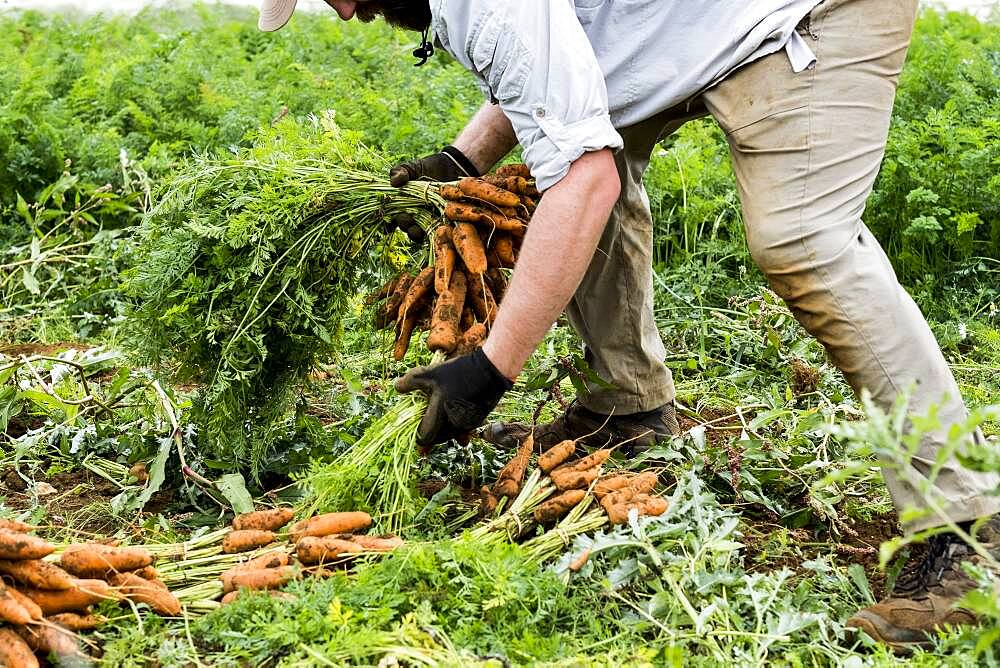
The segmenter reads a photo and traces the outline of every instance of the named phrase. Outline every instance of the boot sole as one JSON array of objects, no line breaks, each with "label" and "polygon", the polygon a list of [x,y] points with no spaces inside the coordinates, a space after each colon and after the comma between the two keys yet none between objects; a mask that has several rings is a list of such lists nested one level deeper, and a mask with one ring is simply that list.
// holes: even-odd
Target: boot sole
[{"label": "boot sole", "polygon": [[870,614],[866,611],[861,611],[846,622],[847,627],[856,631],[861,631],[873,639],[888,646],[895,654],[903,656],[911,654],[915,649],[930,649],[934,646],[930,640],[918,641],[903,641],[895,640],[901,630],[887,622],[879,616]]}]

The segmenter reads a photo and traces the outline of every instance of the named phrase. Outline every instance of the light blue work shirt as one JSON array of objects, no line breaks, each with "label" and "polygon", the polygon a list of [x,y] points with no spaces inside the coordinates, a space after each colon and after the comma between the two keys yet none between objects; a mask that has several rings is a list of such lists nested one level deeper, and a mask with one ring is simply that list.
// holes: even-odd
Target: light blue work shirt
[{"label": "light blue work shirt", "polygon": [[527,164],[542,191],[557,183],[584,152],[606,148],[619,149],[624,143],[615,128],[627,127],[684,102],[719,81],[741,65],[785,48],[791,68],[800,72],[816,60],[804,39],[794,29],[820,0],[431,0],[432,27],[437,43],[474,74],[490,99],[499,103],[512,124]]}]

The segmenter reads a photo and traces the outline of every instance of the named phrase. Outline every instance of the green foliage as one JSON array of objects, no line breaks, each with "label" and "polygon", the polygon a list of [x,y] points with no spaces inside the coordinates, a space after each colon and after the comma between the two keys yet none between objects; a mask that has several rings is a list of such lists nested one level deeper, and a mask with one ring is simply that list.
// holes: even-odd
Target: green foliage
[{"label": "green foliage", "polygon": [[482,96],[462,69],[439,57],[418,70],[410,66],[409,49],[416,35],[391,30],[383,25],[345,24],[326,14],[300,12],[286,29],[271,35],[257,31],[255,10],[216,5],[170,10],[146,10],[133,17],[72,19],[32,12],[0,15],[0,184],[0,207],[13,205],[17,192],[30,202],[38,190],[57,180],[68,162],[84,183],[123,185],[119,161],[122,150],[156,180],[168,174],[182,158],[194,151],[243,144],[247,133],[286,113],[299,117],[333,108],[344,127],[363,128],[368,144],[399,154],[417,154],[450,141]]},{"label": "green foliage", "polygon": [[199,156],[169,179],[139,230],[124,288],[134,303],[126,324],[130,343],[142,361],[172,368],[175,379],[200,383],[195,415],[204,448],[224,469],[249,465],[257,471],[273,439],[270,431],[287,413],[294,403],[293,391],[320,357],[337,351],[341,321],[358,289],[362,269],[384,266],[396,251],[387,222],[396,214],[407,210],[428,226],[429,214],[422,207],[439,199],[418,182],[396,190],[383,181],[386,161],[360,143],[357,135],[340,130],[330,117],[306,125],[287,120],[257,134],[253,146],[230,157]]}]

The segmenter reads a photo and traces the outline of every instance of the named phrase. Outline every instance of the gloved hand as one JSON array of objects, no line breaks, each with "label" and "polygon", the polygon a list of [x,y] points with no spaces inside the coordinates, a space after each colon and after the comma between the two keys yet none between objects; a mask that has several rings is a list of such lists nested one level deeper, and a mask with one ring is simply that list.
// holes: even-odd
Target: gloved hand
[{"label": "gloved hand", "polygon": [[[460,150],[452,146],[446,146],[438,153],[394,166],[390,171],[390,184],[394,187],[402,187],[412,180],[453,181],[468,176],[480,176],[478,170]],[[391,224],[405,232],[415,244],[422,242],[427,235],[411,214],[402,213],[392,217]]]},{"label": "gloved hand", "polygon": [[481,349],[477,348],[474,352],[434,366],[416,368],[399,379],[395,385],[398,392],[405,393],[419,390],[427,394],[429,403],[418,430],[417,438],[418,444],[424,447],[464,436],[482,424],[513,384],[509,379],[499,372]]},{"label": "gloved hand", "polygon": [[469,159],[458,149],[452,146],[446,146],[440,152],[415,160],[399,164],[390,169],[390,184],[394,187],[401,187],[413,180],[446,181],[453,181],[468,176],[480,176],[479,172]]}]

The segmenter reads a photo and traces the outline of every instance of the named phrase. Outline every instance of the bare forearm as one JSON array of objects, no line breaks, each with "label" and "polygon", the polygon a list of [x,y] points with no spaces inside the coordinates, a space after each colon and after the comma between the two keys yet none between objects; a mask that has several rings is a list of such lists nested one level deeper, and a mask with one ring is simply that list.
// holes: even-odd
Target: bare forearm
[{"label": "bare forearm", "polygon": [[486,103],[477,112],[452,144],[470,159],[481,173],[485,173],[491,168],[516,146],[517,140],[510,122],[503,113],[499,105]]},{"label": "bare forearm", "polygon": [[546,193],[534,214],[514,274],[491,332],[484,346],[485,353],[501,373],[512,379],[517,377],[527,360],[568,303],[579,285],[595,251],[621,187],[611,152],[604,150],[586,154],[576,161],[566,177]]}]

